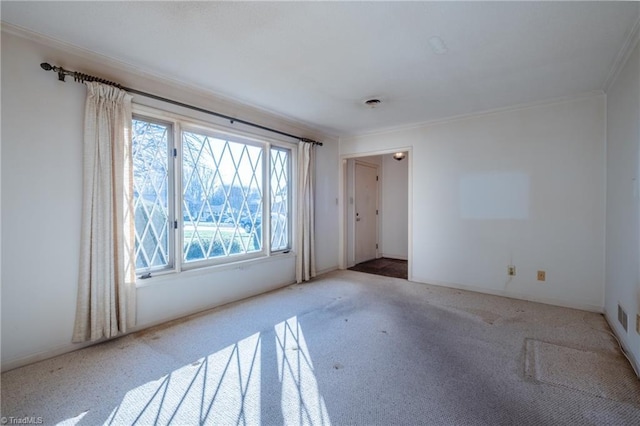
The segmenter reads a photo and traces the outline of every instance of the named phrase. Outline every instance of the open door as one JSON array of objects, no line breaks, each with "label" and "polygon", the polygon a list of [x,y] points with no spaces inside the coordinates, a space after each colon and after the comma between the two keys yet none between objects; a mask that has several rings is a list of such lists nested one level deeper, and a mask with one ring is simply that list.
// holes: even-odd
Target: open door
[{"label": "open door", "polygon": [[355,260],[356,264],[376,258],[378,249],[378,166],[356,162],[355,167]]}]

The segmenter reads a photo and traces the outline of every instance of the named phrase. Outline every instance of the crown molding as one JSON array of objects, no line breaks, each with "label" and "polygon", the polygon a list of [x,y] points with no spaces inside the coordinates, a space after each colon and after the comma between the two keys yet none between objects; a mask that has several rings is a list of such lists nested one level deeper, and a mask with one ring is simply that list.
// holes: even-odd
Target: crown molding
[{"label": "crown molding", "polygon": [[355,139],[367,136],[375,136],[421,128],[428,127],[486,116],[505,113],[558,104],[574,102],[597,97],[604,97],[605,93],[601,90],[593,90],[595,91],[584,92],[579,94],[552,98],[543,100],[486,110],[419,122],[397,126],[383,128],[370,131],[340,136],[340,140]]},{"label": "crown molding", "polygon": [[616,80],[619,74],[631,55],[636,46],[640,40],[640,13],[631,31],[617,55],[604,82],[603,87],[604,93],[608,92],[611,87]]},{"label": "crown molding", "polygon": [[240,120],[245,115],[251,116],[250,121],[270,126],[265,120],[277,120],[287,127],[286,131],[299,134],[300,136],[322,141],[337,142],[339,135],[317,127],[311,124],[265,108],[235,99],[229,96],[211,89],[205,88],[176,79],[142,67],[65,42],[19,26],[0,21],[0,32],[15,36],[38,44],[42,46],[58,50],[87,60],[100,65],[108,66],[116,70],[152,81],[156,83],[166,85],[201,98],[209,98],[217,103],[224,113],[228,115],[237,115]]}]

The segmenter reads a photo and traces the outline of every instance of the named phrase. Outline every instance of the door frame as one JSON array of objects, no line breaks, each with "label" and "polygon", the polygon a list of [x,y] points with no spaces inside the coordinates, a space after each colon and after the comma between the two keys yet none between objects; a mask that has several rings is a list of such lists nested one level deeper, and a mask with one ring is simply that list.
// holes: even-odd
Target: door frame
[{"label": "door frame", "polygon": [[[349,200],[347,164],[347,160],[373,156],[386,155],[392,155],[396,152],[407,152],[407,156],[403,161],[408,161],[408,252],[408,280],[413,280],[412,266],[413,262],[413,160],[412,146],[372,151],[341,154],[339,158],[340,162],[339,173],[339,195],[338,199],[339,215],[340,219],[338,224],[339,238],[338,268],[343,270],[348,268],[348,212]],[[380,176],[380,180],[384,179],[384,170],[381,170]],[[385,213],[381,210],[378,220]]]}]

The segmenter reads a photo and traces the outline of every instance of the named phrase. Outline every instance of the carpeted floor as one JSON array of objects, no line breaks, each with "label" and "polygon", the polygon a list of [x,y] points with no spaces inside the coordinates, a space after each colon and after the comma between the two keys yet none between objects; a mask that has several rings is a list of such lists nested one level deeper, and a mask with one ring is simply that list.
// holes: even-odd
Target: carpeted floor
[{"label": "carpeted floor", "polygon": [[379,258],[357,264],[349,269],[350,270],[391,277],[406,279],[408,278],[407,260],[403,260],[387,258]]},{"label": "carpeted floor", "polygon": [[40,417],[45,424],[168,424],[189,425],[193,424],[438,425],[640,425],[640,383],[618,348],[602,315],[582,311],[414,283],[404,280],[348,271],[335,271],[306,284],[292,286],[2,374],[2,417]]}]

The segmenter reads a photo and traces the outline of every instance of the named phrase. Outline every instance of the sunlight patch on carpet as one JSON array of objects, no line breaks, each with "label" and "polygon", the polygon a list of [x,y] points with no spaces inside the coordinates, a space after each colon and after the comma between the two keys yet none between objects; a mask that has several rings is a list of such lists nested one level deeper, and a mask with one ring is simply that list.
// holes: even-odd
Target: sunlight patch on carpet
[{"label": "sunlight patch on carpet", "polygon": [[121,403],[112,412],[106,423],[111,425],[136,424],[260,424],[260,349],[261,345],[260,333],[251,336],[197,361],[180,368],[157,380],[149,382],[127,392]]},{"label": "sunlight patch on carpet", "polygon": [[622,355],[602,353],[577,349],[553,344],[533,339],[526,339],[525,373],[526,377],[545,383],[580,391],[599,397],[624,402],[636,403],[640,398],[640,384],[627,361]]},{"label": "sunlight patch on carpet", "polygon": [[286,424],[329,426],[331,423],[324,400],[320,393],[312,362],[302,329],[295,316],[275,326],[279,378],[282,385],[282,412]]}]

